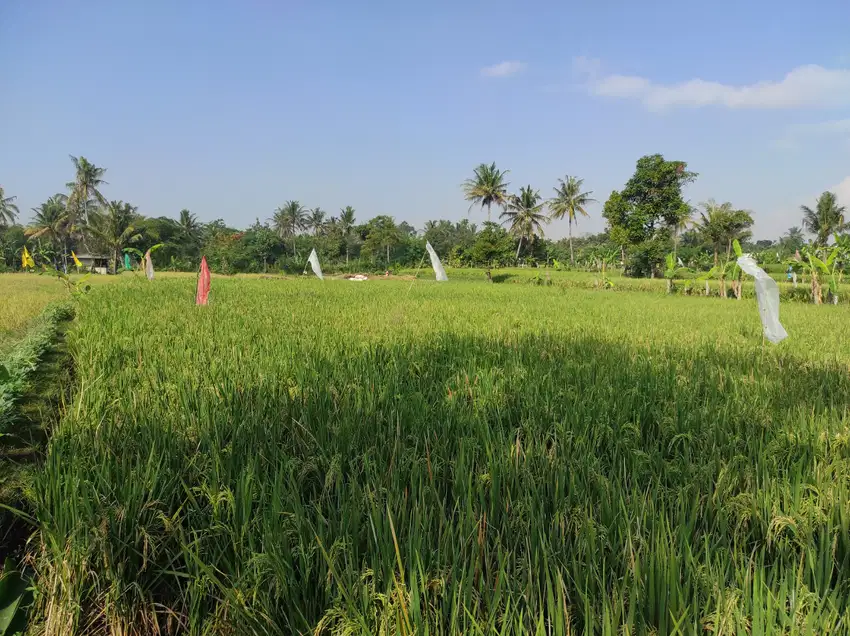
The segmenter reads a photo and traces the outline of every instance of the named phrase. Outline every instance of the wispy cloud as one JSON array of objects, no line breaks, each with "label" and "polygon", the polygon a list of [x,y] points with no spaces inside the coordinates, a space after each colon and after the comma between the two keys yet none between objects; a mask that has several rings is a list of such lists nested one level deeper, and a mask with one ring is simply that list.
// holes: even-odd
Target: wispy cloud
[{"label": "wispy cloud", "polygon": [[848,176],[839,183],[831,188],[830,189],[837,197],[839,204],[847,205],[850,210],[850,176]]},{"label": "wispy cloud", "polygon": [[481,76],[485,77],[496,78],[506,77],[517,74],[525,69],[527,65],[525,63],[518,61],[505,61],[494,65],[482,68],[480,72]]},{"label": "wispy cloud", "polygon": [[600,73],[600,62],[584,58],[577,58],[573,64],[574,70],[583,77],[587,91],[595,96],[637,100],[650,110],[663,110],[676,107],[695,107],[716,106],[735,109],[784,109],[808,107],[838,107],[850,105],[850,69],[829,69],[816,65],[800,66],[791,70],[781,80],[764,80],[744,85],[725,84],[697,78],[674,84],[661,84],[640,76]]},{"label": "wispy cloud", "polygon": [[814,140],[820,141],[827,140],[837,140],[846,143],[850,142],[850,119],[832,120],[792,125],[787,128],[783,137],[774,142],[775,147],[787,149],[800,147],[805,141]]}]

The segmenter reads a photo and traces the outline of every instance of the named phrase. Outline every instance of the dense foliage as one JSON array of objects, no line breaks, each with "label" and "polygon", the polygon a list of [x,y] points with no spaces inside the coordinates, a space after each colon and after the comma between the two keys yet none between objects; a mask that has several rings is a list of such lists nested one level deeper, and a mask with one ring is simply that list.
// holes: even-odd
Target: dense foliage
[{"label": "dense foliage", "polygon": [[[806,243],[800,228],[792,228],[779,241],[751,241],[752,213],[710,200],[702,204],[699,212],[685,203],[681,190],[696,178],[683,161],[666,161],[660,154],[639,158],[635,171],[622,190],[610,193],[602,213],[608,225],[602,234],[573,238],[573,227],[588,211],[592,191],[584,190],[583,179],[568,175],[560,180],[547,201],[529,184],[512,195],[506,178],[509,173],[493,164],[480,164],[460,188],[465,199],[487,213],[485,222],[432,220],[417,229],[388,215],[357,219],[357,211],[349,205],[334,215],[290,199],[248,228],[233,228],[220,219],[202,223],[190,210],[182,209],[176,217],[144,216],[133,204],[108,200],[103,193],[105,170],[80,157],[72,157],[76,178],[67,184],[68,194],[56,193],[35,209],[26,229],[14,223],[19,213],[13,198],[0,191],[0,271],[20,269],[24,245],[33,253],[36,264],[68,270],[72,250],[108,257],[111,271],[122,268],[124,252],[130,252],[133,262],[151,246],[162,245],[152,256],[156,270],[194,271],[203,253],[214,271],[221,273],[284,271],[292,273],[303,271],[308,252],[314,248],[327,271],[373,271],[416,266],[423,262],[425,242],[429,240],[445,263],[454,266],[555,265],[597,270],[614,250],[620,253],[616,266],[632,276],[662,276],[666,255],[671,252],[689,269],[705,271],[719,264],[720,254],[730,255],[732,240],[738,240],[763,263],[780,264]],[[814,235],[814,246],[823,246],[833,234],[845,231],[844,209],[829,192],[822,194],[814,210],[804,206],[802,225]],[[547,240],[544,227],[553,219],[567,219],[568,238]],[[502,224],[492,223],[494,206]]]}]

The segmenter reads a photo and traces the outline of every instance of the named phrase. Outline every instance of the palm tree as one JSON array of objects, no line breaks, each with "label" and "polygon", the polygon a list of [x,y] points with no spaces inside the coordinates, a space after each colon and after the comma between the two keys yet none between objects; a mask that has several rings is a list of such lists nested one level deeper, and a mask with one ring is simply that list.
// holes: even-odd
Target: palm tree
[{"label": "palm tree", "polygon": [[805,244],[805,238],[802,230],[799,226],[794,226],[789,228],[785,235],[780,240],[780,244],[787,249],[792,252],[799,250]]},{"label": "palm tree", "polygon": [[516,259],[518,259],[522,245],[523,239],[530,241],[536,236],[543,236],[543,224],[549,221],[548,217],[543,212],[544,203],[538,191],[534,190],[529,185],[521,188],[519,194],[511,197],[500,217],[504,219],[503,223],[509,224],[510,232],[519,238]]},{"label": "palm tree", "polygon": [[187,209],[181,209],[177,223],[176,221],[177,231],[177,236],[181,242],[193,248],[199,245],[202,229],[201,224],[197,221],[197,217]]},{"label": "palm tree", "polygon": [[0,227],[5,227],[8,225],[14,225],[16,217],[19,213],[19,209],[14,203],[17,197],[14,196],[6,197],[3,188],[0,186]]},{"label": "palm tree", "polygon": [[296,252],[295,238],[298,233],[307,226],[308,218],[306,208],[300,204],[298,200],[291,200],[286,202],[283,206],[277,208],[271,220],[274,228],[282,240],[292,239],[293,256]]},{"label": "palm tree", "polygon": [[313,230],[315,236],[318,236],[324,225],[326,214],[320,207],[315,207],[310,213],[308,224]]},{"label": "palm tree", "polygon": [[351,206],[347,206],[341,210],[339,220],[339,226],[345,243],[346,259],[346,266],[349,262],[349,239],[354,227],[355,219],[355,209]]},{"label": "palm tree", "polygon": [[559,179],[559,186],[555,188],[555,197],[548,202],[551,218],[558,219],[568,218],[568,231],[570,251],[570,264],[574,266],[573,244],[572,239],[572,224],[577,222],[577,215],[588,216],[585,207],[596,199],[591,198],[592,191],[582,192],[583,179],[568,175],[565,180]]},{"label": "palm tree", "polygon": [[102,206],[107,207],[107,201],[98,189],[103,185],[107,185],[106,181],[102,178],[107,169],[97,167],[84,157],[78,157],[70,156],[75,168],[75,180],[66,184],[71,190],[67,205],[72,214],[76,215],[82,207],[84,221],[88,224],[89,201],[93,199]]},{"label": "palm tree", "polygon": [[805,206],[800,206],[803,213],[803,227],[816,236],[815,245],[825,247],[831,235],[845,230],[849,226],[845,221],[844,214],[846,210],[845,206],[839,206],[835,194],[831,192],[824,192],[817,200],[815,210]]},{"label": "palm tree", "polygon": [[25,232],[27,236],[36,239],[47,238],[53,247],[57,247],[61,250],[63,270],[67,272],[67,243],[71,230],[71,216],[67,207],[67,196],[60,193],[53,196],[36,208],[32,208],[34,215],[32,222]]},{"label": "palm tree", "polygon": [[475,205],[487,208],[487,220],[491,222],[491,208],[494,204],[504,208],[510,198],[506,187],[510,184],[504,180],[509,171],[498,171],[495,162],[488,165],[483,163],[474,169],[474,176],[464,182],[462,186],[466,200],[471,202],[470,209]]},{"label": "palm tree", "polygon": [[676,221],[670,226],[673,231],[674,244],[673,247],[673,253],[674,263],[678,263],[677,256],[677,252],[680,239],[683,233],[694,225],[693,217],[695,213],[695,209],[689,205],[683,207],[681,214]]},{"label": "palm tree", "polygon": [[136,231],[136,222],[141,219],[137,213],[137,208],[121,201],[113,201],[108,203],[103,211],[92,214],[87,230],[102,246],[112,254],[113,266],[113,272],[117,273],[120,253],[127,244],[135,242],[141,238],[141,234]]},{"label": "palm tree", "polygon": [[727,235],[728,216],[732,213],[732,203],[726,202],[719,204],[713,199],[710,199],[702,204],[703,210],[700,214],[701,220],[700,232],[706,241],[712,244],[714,255],[714,265],[716,268],[719,264],[718,254],[721,248]]}]

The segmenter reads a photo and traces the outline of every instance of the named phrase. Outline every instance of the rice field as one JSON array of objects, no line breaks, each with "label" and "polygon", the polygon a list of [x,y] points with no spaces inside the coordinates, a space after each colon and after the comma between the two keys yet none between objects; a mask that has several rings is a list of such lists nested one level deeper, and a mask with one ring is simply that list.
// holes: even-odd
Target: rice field
[{"label": "rice field", "polygon": [[209,307],[194,307],[193,279],[132,280],[100,288],[83,300],[67,340],[75,365],[77,393],[53,439],[33,493],[33,565],[37,573],[39,633],[59,634],[847,634],[850,593],[850,457],[848,308],[783,304],[781,318],[791,337],[777,346],[763,343],[755,302],[468,282],[346,281],[215,279]]},{"label": "rice field", "polygon": [[[7,349],[21,337],[24,329],[50,302],[67,298],[69,294],[64,286],[55,276],[26,273],[27,274],[0,274],[0,353]],[[112,277],[100,276],[89,279],[93,286],[116,280]]]}]

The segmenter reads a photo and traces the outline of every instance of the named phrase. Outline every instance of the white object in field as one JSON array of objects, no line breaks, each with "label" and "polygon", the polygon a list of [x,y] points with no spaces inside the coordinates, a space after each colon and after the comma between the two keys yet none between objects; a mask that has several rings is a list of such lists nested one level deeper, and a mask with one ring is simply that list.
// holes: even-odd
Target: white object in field
[{"label": "white object in field", "polygon": [[448,281],[448,278],[440,260],[430,243],[426,241],[426,250],[428,251],[433,269],[435,273],[437,281]]},{"label": "white object in field", "polygon": [[367,276],[362,274],[358,274],[348,278],[348,280],[355,281],[364,281],[369,280]]},{"label": "white object in field", "polygon": [[321,268],[316,251],[313,249],[310,254],[308,260],[315,275],[321,280],[323,280],[323,276]]},{"label": "white object in field", "polygon": [[152,281],[154,278],[154,270],[150,253],[150,250],[148,250],[145,255],[145,274],[148,279]]},{"label": "white object in field", "polygon": [[754,277],[757,300],[765,337],[773,343],[778,343],[789,336],[779,321],[779,292],[777,283],[762,269],[758,266],[753,258],[748,253],[736,259],[738,266],[746,273]]}]

